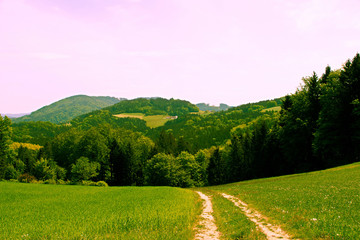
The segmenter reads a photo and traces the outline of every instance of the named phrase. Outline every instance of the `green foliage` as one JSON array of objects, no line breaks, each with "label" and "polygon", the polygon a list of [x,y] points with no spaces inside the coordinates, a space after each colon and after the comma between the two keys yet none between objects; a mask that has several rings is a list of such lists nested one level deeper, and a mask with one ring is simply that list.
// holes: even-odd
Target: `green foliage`
[{"label": "green foliage", "polygon": [[23,173],[25,174],[21,174],[18,179],[20,182],[26,183],[30,183],[37,180],[36,179],[35,177],[28,174],[29,173]]},{"label": "green foliage", "polygon": [[217,146],[225,143],[229,139],[231,138],[231,130],[237,126],[247,124],[259,117],[264,115],[271,116],[275,116],[276,112],[272,111],[268,112],[262,112],[262,109],[275,105],[273,103],[280,104],[282,99],[277,99],[269,101],[264,101],[252,104],[247,104],[224,111],[218,112],[208,115],[202,115],[190,114],[168,122],[162,127],[157,128],[147,132],[147,135],[153,139],[159,138],[163,131],[172,133],[175,139],[183,138],[191,147],[190,152],[196,152],[201,149],[208,148],[212,146]]},{"label": "green foliage", "polygon": [[144,170],[145,180],[147,185],[158,186],[177,186],[179,181],[178,176],[178,170],[180,169],[180,165],[177,163],[176,158],[170,155],[163,153],[159,153],[149,160],[148,161]]},{"label": "green foliage", "polygon": [[8,164],[5,169],[4,175],[4,179],[8,180],[13,179],[18,179],[18,178],[20,175],[22,173],[17,170],[15,168],[12,164]]},{"label": "green foliage", "polygon": [[96,110],[118,103],[119,99],[111,97],[94,97],[83,95],[79,95],[66,98],[61,100],[44,107],[28,115],[18,118],[14,119],[15,123],[22,122],[26,122],[33,121],[31,122],[42,121],[50,122],[56,124],[68,122],[75,117]]},{"label": "green foliage", "polygon": [[41,158],[35,162],[32,172],[35,177],[40,180],[48,180],[52,179],[53,180],[60,179],[64,179],[66,174],[66,170],[56,165],[57,164],[53,161]]},{"label": "green foliage", "polygon": [[0,114],[0,180],[4,178],[5,176],[5,169],[7,168],[7,164],[8,160],[12,157],[12,152],[10,148],[11,142],[11,137],[12,131],[11,124],[11,120],[7,117],[3,118]]},{"label": "green foliage", "polygon": [[88,180],[95,177],[99,174],[98,171],[101,165],[97,162],[89,162],[89,159],[85,157],[79,157],[81,158],[77,159],[76,163],[72,165],[71,173],[72,179],[73,182],[77,182],[83,180]]},{"label": "green foliage", "polygon": [[208,170],[208,183],[211,185],[216,185],[224,183],[226,183],[227,179],[227,170],[226,161],[224,157],[221,153],[219,148],[216,148],[214,152],[210,158],[208,167],[207,172]]},{"label": "green foliage", "polygon": [[98,181],[96,184],[96,186],[103,187],[108,187],[108,184],[106,182],[102,181]]},{"label": "green foliage", "polygon": [[21,122],[13,124],[13,135],[12,140],[15,142],[29,143],[38,144],[43,146],[53,138],[59,134],[69,130],[70,127],[65,125],[57,125],[53,123],[47,122]]}]

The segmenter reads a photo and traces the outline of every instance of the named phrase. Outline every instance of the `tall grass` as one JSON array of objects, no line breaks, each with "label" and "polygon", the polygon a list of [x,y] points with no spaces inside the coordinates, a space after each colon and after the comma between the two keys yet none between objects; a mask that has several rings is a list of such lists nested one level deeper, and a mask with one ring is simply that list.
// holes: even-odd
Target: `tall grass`
[{"label": "tall grass", "polygon": [[272,222],[280,225],[296,238],[307,239],[360,239],[360,163],[355,163],[350,165],[317,172],[316,172],[240,182],[226,185],[211,187],[209,189],[219,192],[225,192],[240,198],[254,208],[270,218]]},{"label": "tall grass", "polygon": [[201,206],[197,196],[192,191],[177,188],[161,187],[115,187],[101,188],[82,186],[72,186],[12,183],[6,182],[0,182],[0,220],[1,224],[0,239],[191,239],[193,235],[192,229]]}]

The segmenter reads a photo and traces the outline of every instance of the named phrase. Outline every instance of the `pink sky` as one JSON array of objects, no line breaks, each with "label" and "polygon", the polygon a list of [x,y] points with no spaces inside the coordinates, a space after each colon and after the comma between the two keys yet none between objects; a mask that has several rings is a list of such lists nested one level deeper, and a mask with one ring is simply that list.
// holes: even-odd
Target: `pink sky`
[{"label": "pink sky", "polygon": [[30,112],[63,98],[79,94],[95,96],[110,96],[130,98],[155,96],[188,100],[194,103],[203,102],[213,104],[225,103],[231,105],[239,105],[244,103],[280,97],[294,92],[301,82],[301,78],[310,75],[315,70],[320,76],[327,65],[339,69],[345,61],[360,51],[360,0],[256,0],[252,1],[238,0],[33,0],[0,0],[0,113],[13,113]]}]

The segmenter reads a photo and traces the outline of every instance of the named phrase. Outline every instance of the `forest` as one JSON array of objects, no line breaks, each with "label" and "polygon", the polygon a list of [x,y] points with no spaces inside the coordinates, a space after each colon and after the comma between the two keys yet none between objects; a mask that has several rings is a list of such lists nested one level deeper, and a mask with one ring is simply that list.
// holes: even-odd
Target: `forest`
[{"label": "forest", "polygon": [[[27,182],[35,181],[73,184],[89,181],[103,181],[111,185],[122,186],[141,186],[146,185],[187,187],[213,185],[251,179],[317,170],[359,161],[360,153],[360,57],[358,53],[353,59],[349,60],[338,70],[332,70],[329,65],[321,76],[314,73],[310,76],[303,78],[302,83],[295,93],[278,99],[243,105],[209,114],[201,114],[196,106],[186,101],[159,98],[126,100],[93,112],[76,117],[68,123],[57,124],[46,122],[30,122],[14,123],[7,117],[0,117],[0,179],[16,179]],[[131,112],[149,115],[166,114],[180,117],[157,128],[149,128],[142,119],[130,118],[114,118],[114,114]],[[281,111],[266,111],[277,106],[281,106]]]}]

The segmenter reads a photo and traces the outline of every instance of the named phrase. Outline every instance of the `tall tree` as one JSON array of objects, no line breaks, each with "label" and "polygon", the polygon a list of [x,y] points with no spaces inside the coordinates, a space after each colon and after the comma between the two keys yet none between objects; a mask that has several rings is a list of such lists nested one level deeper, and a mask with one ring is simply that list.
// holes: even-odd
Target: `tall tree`
[{"label": "tall tree", "polygon": [[3,118],[0,114],[0,179],[4,179],[5,170],[7,163],[8,159],[11,157],[11,148],[10,150],[11,138],[12,131],[11,124],[11,120],[6,116]]},{"label": "tall tree", "polygon": [[225,183],[227,179],[226,172],[227,169],[225,160],[221,154],[219,147],[217,147],[214,151],[214,152],[210,158],[208,168],[208,181],[210,185],[215,185]]}]

